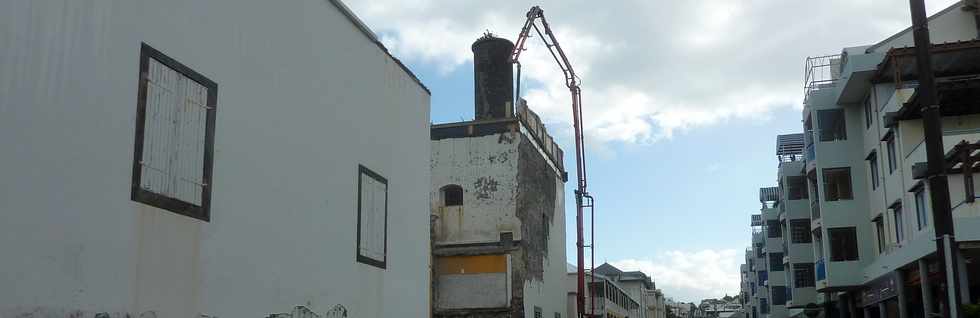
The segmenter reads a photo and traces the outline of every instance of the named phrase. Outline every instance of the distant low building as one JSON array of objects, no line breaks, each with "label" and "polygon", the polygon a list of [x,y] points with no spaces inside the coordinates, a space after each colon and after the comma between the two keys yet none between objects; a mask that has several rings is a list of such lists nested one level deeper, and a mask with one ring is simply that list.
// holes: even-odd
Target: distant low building
[{"label": "distant low building", "polygon": [[[641,317],[643,310],[638,299],[633,297],[622,285],[609,277],[598,273],[594,274],[586,273],[586,284],[588,293],[585,297],[585,310],[584,317],[601,318],[630,318]],[[568,317],[578,317],[576,300],[577,294],[576,273],[575,267],[569,264],[566,283],[567,295],[567,307]]]},{"label": "distant low building", "polygon": [[623,286],[631,296],[639,302],[642,308],[639,318],[662,318],[665,312],[664,305],[664,297],[662,292],[656,288],[655,284],[651,277],[640,271],[623,271],[608,263],[604,263],[595,269],[595,273],[605,276]]}]

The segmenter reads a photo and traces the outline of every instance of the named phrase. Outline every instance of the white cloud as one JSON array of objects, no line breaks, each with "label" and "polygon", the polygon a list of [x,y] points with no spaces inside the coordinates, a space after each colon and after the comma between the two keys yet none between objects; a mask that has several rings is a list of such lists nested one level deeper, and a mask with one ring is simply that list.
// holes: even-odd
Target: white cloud
[{"label": "white cloud", "polygon": [[[602,142],[646,143],[672,137],[674,133],[734,119],[763,120],[775,109],[801,106],[801,70],[805,57],[839,52],[842,47],[871,44],[907,26],[910,20],[905,2],[861,0],[826,0],[818,4],[805,0],[768,0],[746,1],[727,0],[675,1],[626,0],[613,2],[542,0],[541,6],[582,80],[586,134],[590,139]],[[470,44],[487,29],[512,41],[523,24],[528,5],[517,1],[350,0],[350,5],[398,56],[412,63],[429,63],[446,72],[468,65],[471,58]],[[569,97],[560,72],[538,38],[532,38],[522,59],[526,97],[552,129],[567,132],[570,121]],[[958,0],[929,1],[929,11],[934,12]]]},{"label": "white cloud", "polygon": [[653,278],[658,288],[664,291],[666,297],[679,301],[699,303],[701,299],[722,297],[726,295],[735,295],[739,294],[740,279],[738,266],[741,260],[736,249],[715,250],[708,249],[697,251],[671,251],[658,255],[651,259],[625,259],[609,263],[624,271],[640,270]]}]

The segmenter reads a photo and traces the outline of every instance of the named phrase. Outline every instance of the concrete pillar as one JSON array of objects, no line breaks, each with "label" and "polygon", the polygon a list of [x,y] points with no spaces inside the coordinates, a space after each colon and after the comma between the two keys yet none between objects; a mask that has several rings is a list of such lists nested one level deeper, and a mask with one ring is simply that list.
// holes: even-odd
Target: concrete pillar
[{"label": "concrete pillar", "polygon": [[924,310],[924,317],[929,318],[933,311],[933,302],[928,274],[928,266],[926,260],[922,259],[918,259],[918,268],[920,279],[920,285],[922,297],[922,301]]},{"label": "concrete pillar", "polygon": [[962,250],[955,254],[957,255],[957,265],[958,273],[961,294],[961,303],[966,304],[972,303],[971,298],[969,287],[968,272]]},{"label": "concrete pillar", "polygon": [[887,315],[887,308],[885,302],[886,301],[881,301],[877,304],[878,306],[879,314],[879,318],[888,318]]},{"label": "concrete pillar", "polygon": [[897,298],[898,304],[898,318],[908,318],[907,311],[907,303],[906,292],[904,284],[905,278],[902,270],[896,270],[897,283],[896,285],[898,294]]}]

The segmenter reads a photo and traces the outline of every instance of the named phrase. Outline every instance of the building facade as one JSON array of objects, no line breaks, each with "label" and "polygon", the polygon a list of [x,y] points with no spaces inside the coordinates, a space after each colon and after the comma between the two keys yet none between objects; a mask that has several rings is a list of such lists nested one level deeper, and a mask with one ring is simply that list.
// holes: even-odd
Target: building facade
[{"label": "building facade", "polygon": [[135,1],[0,2],[0,52],[0,144],[7,145],[0,164],[0,253],[0,317],[285,317],[295,312],[305,316],[428,317],[429,255],[429,92],[340,1],[273,2],[259,1]]},{"label": "building facade", "polygon": [[597,274],[602,275],[614,281],[625,289],[632,299],[636,300],[639,304],[641,308],[637,317],[644,318],[661,318],[665,314],[664,301],[664,297],[662,291],[656,288],[655,282],[648,276],[640,271],[623,271],[608,263],[604,263],[593,270]]},{"label": "building facade", "polygon": [[566,174],[562,165],[562,152],[539,119],[522,100],[515,110],[513,103],[511,64],[507,61],[514,46],[507,40],[488,35],[473,43],[475,70],[475,120],[431,126],[431,205],[433,274],[432,297],[435,317],[559,317],[566,312],[565,268],[564,185]]},{"label": "building facade", "polygon": [[[909,28],[873,45],[844,48],[841,53],[806,59],[803,123],[803,149],[798,152],[799,136],[780,136],[779,147],[792,143],[792,160],[780,160],[776,207],[784,209],[777,223],[763,223],[764,232],[772,232],[773,226],[780,226],[784,241],[788,235],[791,241],[784,246],[784,269],[793,269],[785,277],[792,280],[786,315],[793,316],[810,311],[826,317],[925,317],[948,314],[945,278],[938,275],[940,263],[936,258],[935,235],[929,189],[923,177],[925,149],[912,36]],[[980,136],[980,69],[975,66],[980,57],[976,6],[964,0],[929,17],[932,58],[942,115],[942,136],[946,161],[958,258],[954,260],[962,292],[956,297],[961,304],[977,304],[980,286],[980,207],[975,204],[975,153]],[[747,255],[748,270],[743,272],[743,293],[752,293],[751,276],[758,274]],[[774,246],[752,245],[766,254],[773,254]],[[813,252],[809,258],[805,251],[809,245]],[[809,227],[809,241],[803,231]]]},{"label": "building facade", "polygon": [[[619,283],[607,276],[596,273],[586,273],[585,279],[588,293],[585,297],[585,312],[581,317],[606,318],[617,318],[640,317],[645,314],[639,298],[634,298],[629,291]],[[568,271],[566,280],[567,300],[567,311],[568,317],[579,317],[576,300],[577,294],[577,271]]]}]

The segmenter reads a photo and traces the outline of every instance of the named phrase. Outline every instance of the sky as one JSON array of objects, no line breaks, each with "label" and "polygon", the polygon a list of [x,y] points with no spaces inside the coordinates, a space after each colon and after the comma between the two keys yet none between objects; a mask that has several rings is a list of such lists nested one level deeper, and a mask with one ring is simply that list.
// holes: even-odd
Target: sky
[{"label": "sky", "polygon": [[[473,119],[472,42],[488,31],[514,41],[532,5],[539,5],[582,81],[583,110],[590,193],[596,197],[595,224],[596,266],[606,261],[624,270],[640,270],[651,276],[668,297],[684,302],[739,294],[739,268],[750,241],[749,215],[759,212],[758,188],[776,185],[775,135],[801,132],[803,66],[806,57],[840,53],[843,47],[871,45],[909,26],[910,20],[907,0],[634,0],[612,1],[557,0],[522,1],[422,0],[346,0],[347,4],[432,91],[432,123],[452,122]],[[537,112],[565,151],[565,164],[574,180],[574,144],[571,135],[570,97],[561,73],[538,38],[531,38],[523,55],[522,97]],[[573,181],[566,184],[567,260],[575,263]],[[933,14],[958,0],[926,0],[927,12]]]}]

